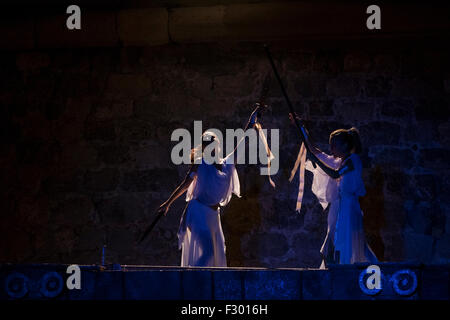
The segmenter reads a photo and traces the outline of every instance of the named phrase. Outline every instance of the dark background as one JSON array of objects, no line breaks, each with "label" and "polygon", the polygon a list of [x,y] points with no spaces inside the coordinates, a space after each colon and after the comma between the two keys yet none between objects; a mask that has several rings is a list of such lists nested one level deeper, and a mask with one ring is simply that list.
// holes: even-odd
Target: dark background
[{"label": "dark background", "polygon": [[[417,261],[427,263],[448,263],[450,259],[449,134],[450,68],[448,7],[417,2],[381,3],[382,30],[366,30],[366,5],[347,0],[339,4],[322,1],[80,1],[82,30],[70,31],[65,28],[66,6],[50,1],[4,3],[1,8],[0,37],[1,175],[0,262],[44,262],[90,264],[101,263],[101,247],[106,244],[106,263],[180,265],[176,236],[183,200],[179,199],[149,238],[147,247],[136,247],[135,240],[152,218],[154,211],[184,176],[187,166],[174,166],[170,159],[172,131],[177,128],[192,129],[194,120],[202,120],[204,128],[238,128],[243,126],[260,94],[263,80],[271,70],[262,46],[265,41],[269,44],[290,97],[298,113],[308,118],[308,130],[326,151],[329,132],[338,128],[355,126],[360,129],[363,145],[364,179],[368,194],[360,200],[365,216],[365,228],[369,242],[381,261]],[[272,106],[262,120],[263,127],[280,129],[280,171],[273,178],[278,186],[274,191],[255,165],[238,167],[243,198],[233,200],[225,209],[222,222],[226,239],[228,266],[297,267],[319,267],[320,247],[325,236],[327,215],[310,191],[311,176],[307,174],[305,201],[300,215],[294,212],[298,181],[289,184],[288,178],[298,151],[299,138],[287,118],[288,110],[277,83],[272,80],[268,102]]]}]

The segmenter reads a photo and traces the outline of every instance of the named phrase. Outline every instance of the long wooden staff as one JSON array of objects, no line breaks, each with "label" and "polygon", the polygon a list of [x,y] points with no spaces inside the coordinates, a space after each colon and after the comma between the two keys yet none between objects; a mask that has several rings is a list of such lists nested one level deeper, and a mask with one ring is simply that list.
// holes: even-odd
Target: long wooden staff
[{"label": "long wooden staff", "polygon": [[[280,86],[282,92],[290,111],[291,116],[294,120],[296,126],[300,131],[302,135],[302,144],[293,169],[290,176],[289,181],[291,181],[294,177],[295,173],[299,168],[299,188],[297,197],[296,210],[299,213],[302,205],[303,192],[304,188],[304,176],[306,153],[306,143],[307,134],[305,128],[300,123],[296,116],[294,109],[285,89],[275,65],[273,60],[269,48],[265,43],[264,47],[269,61]],[[312,162],[314,167],[316,167],[315,163]]]},{"label": "long wooden staff", "polygon": [[299,130],[302,130],[302,126],[300,124],[298,120],[295,116],[295,112],[291,102],[288,96],[281,79],[275,65],[268,46],[265,43],[264,48],[265,50],[276,78],[277,78],[279,84],[282,92],[290,111],[290,113],[294,119],[294,121]]},{"label": "long wooden staff", "polygon": [[[303,136],[303,140],[306,140],[307,135],[305,131],[305,128],[301,125],[299,121],[295,115],[295,111],[285,89],[274,62],[267,44],[264,44],[264,48],[274,73],[277,79],[284,97],[288,106],[293,119],[294,119],[295,124],[302,134]],[[315,167],[314,161],[313,163],[314,167]]]},{"label": "long wooden staff", "polygon": [[157,223],[161,218],[164,214],[165,213],[158,213],[156,217],[154,219],[150,225],[144,232],[140,239],[139,238],[138,244],[140,244],[148,235],[153,229]]}]

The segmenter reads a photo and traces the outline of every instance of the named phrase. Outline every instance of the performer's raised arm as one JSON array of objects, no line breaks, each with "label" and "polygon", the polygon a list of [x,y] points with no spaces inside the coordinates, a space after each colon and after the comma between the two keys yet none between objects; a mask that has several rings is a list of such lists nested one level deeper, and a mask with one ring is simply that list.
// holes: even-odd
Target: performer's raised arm
[{"label": "performer's raised arm", "polygon": [[[330,167],[320,159],[316,155],[323,152],[315,146],[311,141],[309,134],[302,123],[301,128],[300,135],[303,141],[308,152],[308,156],[310,160],[317,164],[327,175],[334,179],[338,179],[340,177],[344,174],[353,170],[354,168],[353,164],[349,158],[342,167],[338,171]],[[334,154],[338,153],[341,158],[345,159],[349,154],[350,156],[350,151],[342,151],[343,147],[339,141],[335,141],[333,145],[330,140],[331,147]],[[290,116],[291,121],[293,120],[293,116],[291,113]],[[301,121],[296,114],[297,119]]]},{"label": "performer's raised arm", "polygon": [[[262,107],[258,104],[257,105],[255,109],[254,109],[249,118],[243,130],[246,131],[250,128],[253,128],[257,122],[258,118],[258,115]],[[237,143],[235,147],[231,153],[226,156],[226,158],[233,156],[234,160],[233,164],[237,162],[237,153],[236,151],[241,143],[245,140],[245,134]]]},{"label": "performer's raised arm", "polygon": [[172,203],[184,193],[188,189],[194,178],[197,170],[198,166],[197,164],[192,164],[188,172],[183,180],[176,188],[167,200],[162,204],[160,206],[157,211],[157,213],[162,213],[166,215]]}]

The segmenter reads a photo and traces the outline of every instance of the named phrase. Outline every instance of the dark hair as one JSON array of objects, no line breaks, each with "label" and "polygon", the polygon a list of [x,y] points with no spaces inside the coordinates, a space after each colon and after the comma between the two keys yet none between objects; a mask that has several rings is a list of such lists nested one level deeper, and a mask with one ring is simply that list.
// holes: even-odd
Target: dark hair
[{"label": "dark hair", "polygon": [[347,151],[349,152],[353,151],[355,153],[360,154],[362,151],[362,145],[358,129],[354,127],[353,127],[349,129],[340,129],[333,131],[330,135],[330,140],[329,138],[330,144],[332,139],[337,138],[341,139],[346,143],[347,147]]}]

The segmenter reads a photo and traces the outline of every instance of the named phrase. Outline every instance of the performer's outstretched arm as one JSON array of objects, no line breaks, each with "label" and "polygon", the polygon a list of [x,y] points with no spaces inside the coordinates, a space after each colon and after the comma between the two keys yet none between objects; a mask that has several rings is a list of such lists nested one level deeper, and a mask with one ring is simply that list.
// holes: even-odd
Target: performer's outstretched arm
[{"label": "performer's outstretched arm", "polygon": [[[352,161],[350,159],[345,162],[345,165],[338,170],[333,169],[326,164],[317,157],[316,154],[322,152],[318,148],[313,145],[310,140],[309,135],[305,127],[302,124],[300,134],[303,141],[308,152],[308,156],[310,160],[317,164],[323,171],[333,179],[337,179],[344,174],[353,170],[354,168]],[[290,113],[290,117],[292,121],[292,116]]]},{"label": "performer's outstretched arm", "polygon": [[352,171],[354,168],[352,161],[350,159],[345,162],[345,165],[338,170],[336,170],[330,167],[321,161],[314,153],[310,151],[308,146],[306,146],[307,150],[311,153],[309,154],[311,161],[315,162],[323,171],[333,179],[337,179],[346,173]]},{"label": "performer's outstretched arm", "polygon": [[[251,114],[247,123],[243,130],[244,130],[244,132],[250,128],[253,128],[255,125],[257,121],[258,113],[260,110],[261,106],[258,105]],[[243,136],[238,142],[235,147],[233,151],[225,157],[227,158],[231,156],[235,157],[234,158],[234,162],[232,163],[236,163],[237,161],[237,155],[236,151],[241,143],[245,140],[245,136]]]},{"label": "performer's outstretched arm", "polygon": [[158,208],[157,213],[162,213],[166,215],[172,203],[184,193],[189,187],[193,180],[193,173],[195,174],[197,170],[198,166],[197,164],[193,164],[184,179],[176,188],[167,200]]}]

